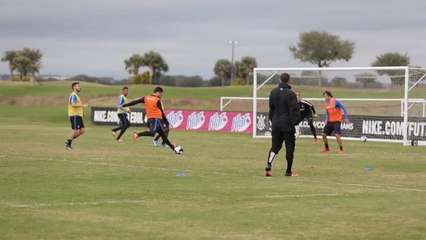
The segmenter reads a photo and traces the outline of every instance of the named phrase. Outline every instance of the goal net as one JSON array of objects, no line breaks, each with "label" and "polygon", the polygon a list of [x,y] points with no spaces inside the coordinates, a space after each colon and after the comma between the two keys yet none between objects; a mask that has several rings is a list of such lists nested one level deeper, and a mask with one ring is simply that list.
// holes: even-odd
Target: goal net
[{"label": "goal net", "polygon": [[[422,68],[402,67],[362,67],[340,68],[255,68],[253,84],[253,138],[268,138],[271,134],[271,124],[268,117],[269,106],[268,102],[270,91],[279,85],[279,76],[286,71],[290,76],[290,84],[293,90],[301,94],[302,99],[307,100],[313,104],[319,116],[314,122],[314,126],[318,135],[320,135],[324,126],[325,112],[323,105],[324,101],[322,94],[325,90],[329,91],[347,107],[350,123],[342,123],[342,138],[350,140],[399,142],[405,145],[426,145],[426,69]],[[305,118],[299,125],[301,137],[313,137],[308,123]]]}]

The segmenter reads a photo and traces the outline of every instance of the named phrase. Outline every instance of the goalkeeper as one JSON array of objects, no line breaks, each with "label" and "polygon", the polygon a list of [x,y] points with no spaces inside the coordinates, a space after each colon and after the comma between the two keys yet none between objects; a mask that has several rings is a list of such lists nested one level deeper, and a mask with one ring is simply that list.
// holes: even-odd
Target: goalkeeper
[{"label": "goalkeeper", "polygon": [[317,118],[318,116],[314,107],[309,101],[302,99],[300,93],[296,93],[298,103],[299,103],[300,110],[301,116],[301,120],[306,119],[309,125],[311,131],[314,137],[313,145],[314,144],[318,144],[316,130],[313,124],[313,118]]},{"label": "goalkeeper", "polygon": [[140,136],[149,136],[154,137],[157,132],[160,135],[162,139],[175,153],[180,154],[180,153],[175,147],[169,140],[165,134],[163,126],[164,122],[168,124],[168,121],[163,110],[161,99],[163,91],[162,87],[156,87],[154,90],[152,95],[149,95],[130,102],[122,105],[122,107],[126,107],[135,105],[139,103],[144,103],[147,116],[148,120],[149,131],[146,131],[138,133],[135,132],[133,135],[133,140],[138,140]]}]

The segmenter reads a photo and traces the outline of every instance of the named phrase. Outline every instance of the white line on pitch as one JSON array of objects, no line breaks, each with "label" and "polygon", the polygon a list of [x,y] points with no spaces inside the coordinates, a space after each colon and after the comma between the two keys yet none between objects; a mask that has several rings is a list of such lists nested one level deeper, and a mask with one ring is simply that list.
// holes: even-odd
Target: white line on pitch
[{"label": "white line on pitch", "polygon": [[299,179],[296,181],[307,182],[324,184],[325,183],[339,185],[348,186],[352,186],[370,188],[384,188],[396,190],[410,191],[419,192],[426,192],[426,190],[422,189],[408,188],[395,187],[389,186],[369,185],[365,184],[349,183],[344,183],[330,182],[326,182],[311,180]]},{"label": "white line on pitch", "polygon": [[162,170],[168,170],[175,171],[179,169],[174,169],[158,167],[149,167],[141,165],[137,165],[119,164],[100,162],[80,161],[76,160],[58,159],[46,158],[26,157],[14,156],[16,157],[11,157],[9,158],[22,159],[27,159],[34,160],[47,161],[64,162],[80,164],[93,165],[107,166],[116,167],[135,168],[151,169]]},{"label": "white line on pitch", "polygon": [[[116,164],[100,162],[77,161],[77,160],[56,159],[46,158],[24,157],[15,156],[10,158],[27,159],[39,160],[46,161],[58,161],[74,163],[81,164],[93,165],[110,166],[116,167],[137,168],[151,169],[162,170],[166,170],[175,171],[180,169],[174,169],[157,167],[149,167],[141,165],[134,165]],[[305,182],[318,183],[324,184],[325,183],[339,185],[348,186],[352,186],[368,188],[384,188],[396,190],[416,192],[426,192],[426,189],[405,188],[389,186],[370,185],[364,184],[348,183],[326,182],[296,178],[295,177],[295,181]],[[211,174],[229,176],[245,176],[240,174],[231,174],[229,173],[215,172],[197,171],[197,173],[207,174]]]},{"label": "white line on pitch", "polygon": [[105,201],[85,202],[65,203],[54,203],[46,204],[48,203],[32,204],[10,204],[9,206],[17,208],[26,208],[47,207],[51,207],[72,206],[93,205],[113,204],[117,204],[136,203],[143,203],[146,201],[142,200],[113,200],[109,201]]},{"label": "white line on pitch", "polygon": [[343,194],[331,193],[325,194],[299,194],[281,195],[277,195],[265,196],[263,197],[270,198],[298,198],[309,197],[326,196],[338,196]]}]

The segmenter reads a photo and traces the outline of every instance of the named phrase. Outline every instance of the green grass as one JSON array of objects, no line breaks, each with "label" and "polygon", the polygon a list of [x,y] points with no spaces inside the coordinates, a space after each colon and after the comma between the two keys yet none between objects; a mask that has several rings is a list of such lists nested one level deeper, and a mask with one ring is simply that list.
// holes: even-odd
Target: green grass
[{"label": "green grass", "polygon": [[[404,147],[399,144],[344,141],[346,155],[338,155],[335,140],[330,141],[332,153],[319,154],[320,145],[312,145],[310,139],[298,139],[294,167],[301,176],[297,178],[284,177],[285,159],[283,150],[275,159],[272,178],[264,178],[264,167],[270,144],[270,139],[251,139],[252,135],[187,131],[172,131],[170,138],[185,148],[184,155],[175,155],[170,149],[153,147],[149,138],[135,142],[131,140],[131,132],[143,129],[131,127],[125,135],[126,141],[119,144],[112,139],[109,127],[91,126],[89,116],[85,118],[87,133],[74,142],[75,151],[66,151],[63,143],[70,131],[64,102],[70,91],[70,82],[44,83],[40,86],[32,87],[18,83],[0,82],[0,193],[0,239],[422,239],[426,238],[426,210],[424,202],[426,195],[426,165],[423,147]],[[251,86],[199,88],[183,88],[165,87],[166,108],[218,109],[219,96],[252,96]],[[112,106],[122,86],[107,86],[82,82],[82,96],[85,102],[108,106]],[[338,97],[399,97],[398,89],[360,92],[356,89],[330,89]],[[305,97],[319,97],[324,89],[297,85],[293,88]],[[154,86],[130,86],[132,97],[148,95]],[[178,172],[184,172],[186,177],[175,177]],[[371,167],[375,171],[363,171]]]},{"label": "green grass", "polygon": [[[51,82],[44,82],[37,86],[31,86],[26,83],[17,83],[6,81],[0,81],[0,97],[11,97],[34,96],[38,97],[51,96],[67,96],[71,91],[71,81]],[[252,96],[252,86],[211,87],[190,88],[178,87],[173,87],[165,86],[165,95],[170,98],[192,97],[206,100],[210,100],[222,96]],[[121,93],[121,88],[124,86],[111,86],[85,82],[81,82],[82,92],[80,93],[88,97],[93,96],[115,96]],[[152,90],[156,87],[153,85],[131,85],[127,85],[130,89],[130,93],[133,96],[143,96],[152,93]]]},{"label": "green grass", "polygon": [[[131,127],[125,135],[126,141],[120,144],[113,140],[108,127],[90,126],[89,117],[84,118],[88,132],[74,142],[74,151],[66,151],[63,143],[70,131],[64,106],[0,106],[0,194],[0,238],[5,239],[424,239],[426,235],[426,174],[425,149],[421,147],[404,147],[398,144],[344,141],[346,155],[338,155],[335,140],[330,141],[332,152],[325,154],[319,154],[320,145],[311,145],[311,139],[298,139],[294,167],[301,176],[297,178],[284,177],[285,160],[283,151],[275,158],[272,178],[264,178],[264,167],[270,144],[270,139],[251,139],[252,135],[187,131],[171,131],[170,139],[185,147],[184,155],[176,155],[170,149],[153,147],[149,137],[136,142],[131,140],[131,132],[143,129]],[[175,177],[178,172],[184,172],[186,177]],[[363,170],[369,167],[375,170],[368,172]]]}]

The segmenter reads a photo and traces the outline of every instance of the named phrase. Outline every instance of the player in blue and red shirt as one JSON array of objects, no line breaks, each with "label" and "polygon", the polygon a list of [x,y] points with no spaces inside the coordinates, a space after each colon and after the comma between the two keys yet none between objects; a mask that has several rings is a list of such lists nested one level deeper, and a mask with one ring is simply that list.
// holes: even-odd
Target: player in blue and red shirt
[{"label": "player in blue and red shirt", "polygon": [[343,149],[343,145],[341,137],[341,124],[344,120],[344,122],[349,123],[348,114],[345,105],[335,98],[333,96],[330,91],[326,91],[322,94],[325,100],[324,107],[326,111],[325,120],[325,125],[324,129],[322,133],[322,137],[325,147],[319,152],[328,152],[329,148],[327,136],[329,136],[334,131],[335,136],[339,146],[339,155],[344,153]]}]

